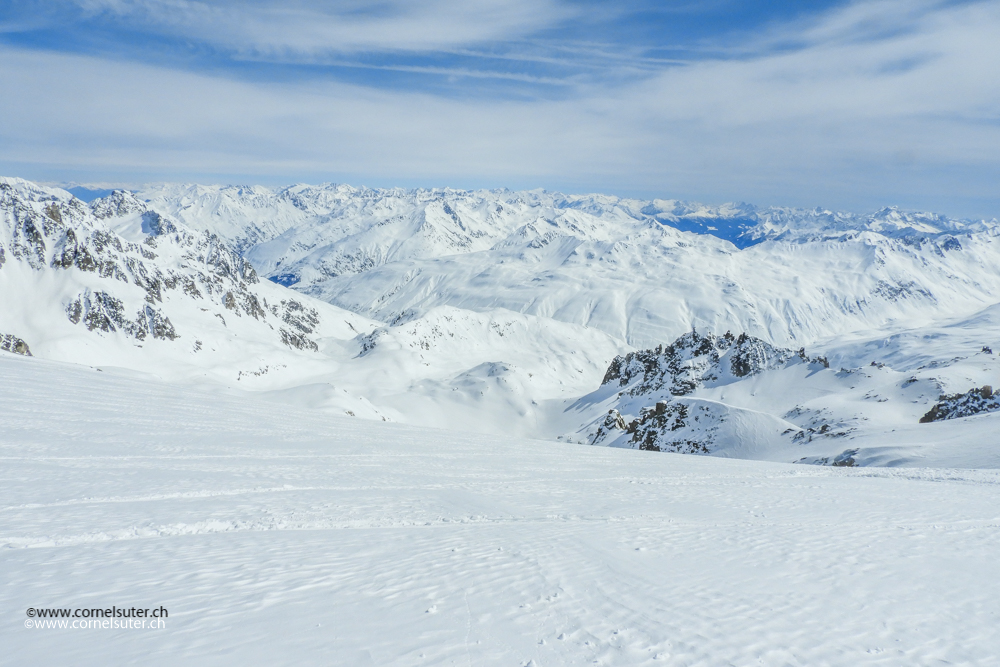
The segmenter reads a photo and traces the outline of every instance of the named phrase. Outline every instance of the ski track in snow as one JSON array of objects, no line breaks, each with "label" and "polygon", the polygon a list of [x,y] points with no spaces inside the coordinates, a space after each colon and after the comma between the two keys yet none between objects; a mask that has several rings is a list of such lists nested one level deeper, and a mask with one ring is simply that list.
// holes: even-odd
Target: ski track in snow
[{"label": "ski track in snow", "polygon": [[[262,401],[251,394],[215,393],[51,362],[0,354],[0,609],[0,664],[399,665],[991,665],[1000,653],[1000,470],[839,469],[586,447],[354,420]],[[167,607],[167,628],[151,631],[26,629],[25,608],[111,607]]]}]

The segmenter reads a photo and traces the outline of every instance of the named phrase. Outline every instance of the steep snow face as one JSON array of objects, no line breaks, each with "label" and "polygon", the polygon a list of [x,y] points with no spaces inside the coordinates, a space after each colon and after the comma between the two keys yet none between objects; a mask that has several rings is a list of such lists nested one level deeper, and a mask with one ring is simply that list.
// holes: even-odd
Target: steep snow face
[{"label": "steep snow face", "polygon": [[251,262],[269,279],[342,307],[387,322],[410,310],[447,305],[470,310],[506,309],[599,329],[635,347],[651,347],[674,339],[693,328],[717,332],[742,331],[780,345],[810,345],[837,334],[916,325],[970,314],[1000,300],[1000,267],[997,222],[955,220],[932,214],[906,213],[890,207],[866,216],[817,209],[757,208],[744,204],[713,207],[671,200],[639,201],[598,195],[572,196],[536,191],[377,190],[328,185],[291,187],[275,191],[241,187],[165,186],[143,190],[138,196],[197,229],[210,229],[241,244]]}]

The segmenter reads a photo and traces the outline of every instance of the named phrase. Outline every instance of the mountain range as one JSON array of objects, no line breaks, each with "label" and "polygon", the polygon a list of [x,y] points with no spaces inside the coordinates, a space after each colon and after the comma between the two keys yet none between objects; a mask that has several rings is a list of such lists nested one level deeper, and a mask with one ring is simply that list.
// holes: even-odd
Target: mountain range
[{"label": "mountain range", "polygon": [[537,191],[383,190],[334,185],[288,187],[167,185],[112,191],[88,203],[61,189],[7,177],[0,181],[0,349],[120,372],[152,374],[175,383],[254,393],[276,405],[291,404],[366,418],[596,445],[831,465],[904,465],[1000,467],[993,442],[1000,305],[1000,224],[887,208],[865,215],[830,211],[634,199]]}]

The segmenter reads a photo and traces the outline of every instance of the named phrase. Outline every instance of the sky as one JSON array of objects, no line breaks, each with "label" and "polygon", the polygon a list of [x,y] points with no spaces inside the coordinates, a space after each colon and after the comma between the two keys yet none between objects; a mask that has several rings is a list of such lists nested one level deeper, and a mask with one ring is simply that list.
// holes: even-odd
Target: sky
[{"label": "sky", "polygon": [[0,174],[41,181],[134,185],[154,181],[281,185],[299,182],[337,182],[377,187],[542,188],[573,193],[599,192],[624,196],[830,208],[862,212],[889,205],[978,218],[1000,215],[1000,1],[676,0],[612,2],[597,0],[243,0],[0,0]]}]

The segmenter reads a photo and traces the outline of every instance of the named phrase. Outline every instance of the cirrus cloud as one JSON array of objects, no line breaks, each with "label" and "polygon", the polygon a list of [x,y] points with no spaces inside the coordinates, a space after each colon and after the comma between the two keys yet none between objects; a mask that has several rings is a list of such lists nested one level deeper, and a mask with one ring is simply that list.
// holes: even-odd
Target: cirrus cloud
[{"label": "cirrus cloud", "polygon": [[1000,212],[1000,84],[993,73],[1000,70],[1000,2],[908,3],[884,0],[857,3],[771,29],[749,39],[734,54],[643,70],[641,76],[577,83],[563,97],[454,97],[423,90],[374,87],[332,80],[257,81],[122,60],[0,46],[0,139],[5,147],[0,166],[5,172],[50,180],[253,180],[268,183],[333,180],[381,185],[511,186],[724,200],[861,209],[890,203],[991,218]]}]

